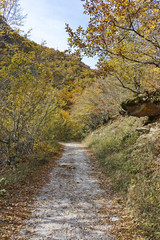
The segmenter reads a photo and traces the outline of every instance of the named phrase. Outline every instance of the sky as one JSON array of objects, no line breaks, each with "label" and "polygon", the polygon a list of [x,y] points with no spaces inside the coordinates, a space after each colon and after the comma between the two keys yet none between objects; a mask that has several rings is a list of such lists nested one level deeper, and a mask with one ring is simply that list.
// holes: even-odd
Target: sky
[{"label": "sky", "polygon": [[[71,28],[75,30],[80,25],[84,27],[87,26],[88,21],[89,17],[83,14],[84,9],[83,8],[83,2],[80,0],[20,0],[19,2],[23,11],[23,15],[27,14],[27,17],[24,23],[23,29],[26,33],[29,29],[32,29],[30,39],[40,44],[44,41],[46,41],[46,46],[62,51],[67,50],[68,48],[67,40],[68,36],[65,30],[65,23],[69,24]],[[87,58],[83,58],[83,62],[90,66],[91,68],[95,68],[95,65],[98,59],[94,58]]]}]

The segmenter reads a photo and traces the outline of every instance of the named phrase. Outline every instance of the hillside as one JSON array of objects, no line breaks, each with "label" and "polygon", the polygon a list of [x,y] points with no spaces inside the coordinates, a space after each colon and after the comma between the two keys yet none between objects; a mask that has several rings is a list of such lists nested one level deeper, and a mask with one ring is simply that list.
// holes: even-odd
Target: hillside
[{"label": "hillside", "polygon": [[[28,148],[28,152],[33,151],[34,145],[41,144],[43,137],[46,138],[47,133],[52,132],[52,136],[47,136],[55,140],[59,140],[65,138],[71,138],[75,136],[71,128],[72,123],[70,121],[69,110],[73,104],[75,95],[82,92],[85,87],[93,83],[95,72],[83,63],[81,61],[78,57],[39,45],[22,36],[16,31],[12,30],[0,17],[1,40],[0,45],[1,56],[2,60],[0,68],[1,88],[1,95],[0,104],[1,108],[0,113],[1,120],[0,123],[1,127],[0,150],[4,158],[13,158],[20,157],[25,154],[26,148]],[[41,128],[41,136],[39,139],[39,131]],[[42,133],[42,128],[45,132]]]},{"label": "hillside", "polygon": [[10,63],[11,59],[17,51],[24,52],[22,53],[28,54],[32,52],[36,52],[36,54],[42,55],[41,62],[47,63],[50,68],[52,72],[52,78],[54,79],[54,83],[56,87],[61,88],[65,85],[71,85],[71,82],[76,84],[80,87],[84,88],[87,84],[92,82],[95,72],[83,63],[81,62],[80,58],[73,55],[67,54],[67,52],[61,52],[38,44],[22,36],[16,31],[12,30],[3,20],[4,19],[0,18],[0,27],[1,35],[0,48],[3,60],[2,65],[6,65]]},{"label": "hillside", "polygon": [[146,117],[141,118],[131,117],[119,117],[113,121],[110,121],[107,125],[98,129],[86,138],[85,142],[92,150],[100,162],[107,176],[111,178],[115,190],[119,192],[125,200],[130,211],[137,220],[140,228],[145,232],[145,235],[150,237],[150,239],[159,239],[160,237],[159,229],[160,229],[159,223],[160,211],[160,195],[159,195],[160,179],[160,120],[157,120],[144,126],[147,121]]}]

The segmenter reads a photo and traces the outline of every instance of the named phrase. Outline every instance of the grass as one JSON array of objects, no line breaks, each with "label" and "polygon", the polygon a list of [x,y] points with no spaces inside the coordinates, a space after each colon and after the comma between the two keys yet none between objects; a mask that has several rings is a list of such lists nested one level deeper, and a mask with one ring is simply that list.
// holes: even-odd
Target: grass
[{"label": "grass", "polygon": [[121,193],[126,200],[129,207],[135,216],[139,221],[140,228],[144,230],[147,236],[151,239],[160,239],[160,235],[159,231],[160,227],[160,205],[159,192],[160,182],[158,170],[157,159],[156,157],[160,149],[160,136],[156,134],[149,138],[147,135],[140,135],[135,129],[142,125],[142,120],[130,117],[128,118],[123,118],[114,122],[106,127],[104,127],[86,138],[86,142],[96,155],[106,173],[112,180],[115,190]]}]

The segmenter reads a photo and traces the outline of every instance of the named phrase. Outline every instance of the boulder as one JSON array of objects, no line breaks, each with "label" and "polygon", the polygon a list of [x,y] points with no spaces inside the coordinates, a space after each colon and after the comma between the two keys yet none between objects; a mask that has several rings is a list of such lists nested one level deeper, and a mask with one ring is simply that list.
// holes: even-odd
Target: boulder
[{"label": "boulder", "polygon": [[137,131],[141,133],[145,133],[146,134],[150,132],[150,128],[148,127],[138,127],[140,128],[136,128],[136,132]]},{"label": "boulder", "polygon": [[138,96],[132,99],[127,100],[121,104],[122,110],[126,112],[129,115],[139,117],[149,116],[150,117],[159,116],[160,114],[160,90],[156,90],[156,91],[148,93],[147,91],[145,94],[141,94]]}]

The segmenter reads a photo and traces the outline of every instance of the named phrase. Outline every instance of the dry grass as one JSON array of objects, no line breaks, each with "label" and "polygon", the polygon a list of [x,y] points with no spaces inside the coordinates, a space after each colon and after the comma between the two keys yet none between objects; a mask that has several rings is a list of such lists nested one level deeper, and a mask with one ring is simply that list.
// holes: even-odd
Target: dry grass
[{"label": "dry grass", "polygon": [[143,125],[143,120],[131,117],[127,118],[122,118],[97,131],[86,139],[87,144],[94,152],[105,169],[106,173],[112,180],[115,189],[123,195],[129,207],[133,214],[139,221],[140,228],[144,230],[146,235],[153,239],[160,239],[160,196],[159,194],[160,184],[160,125],[158,122],[151,125],[150,124],[151,130],[149,134],[141,134],[136,131],[136,128]]}]

